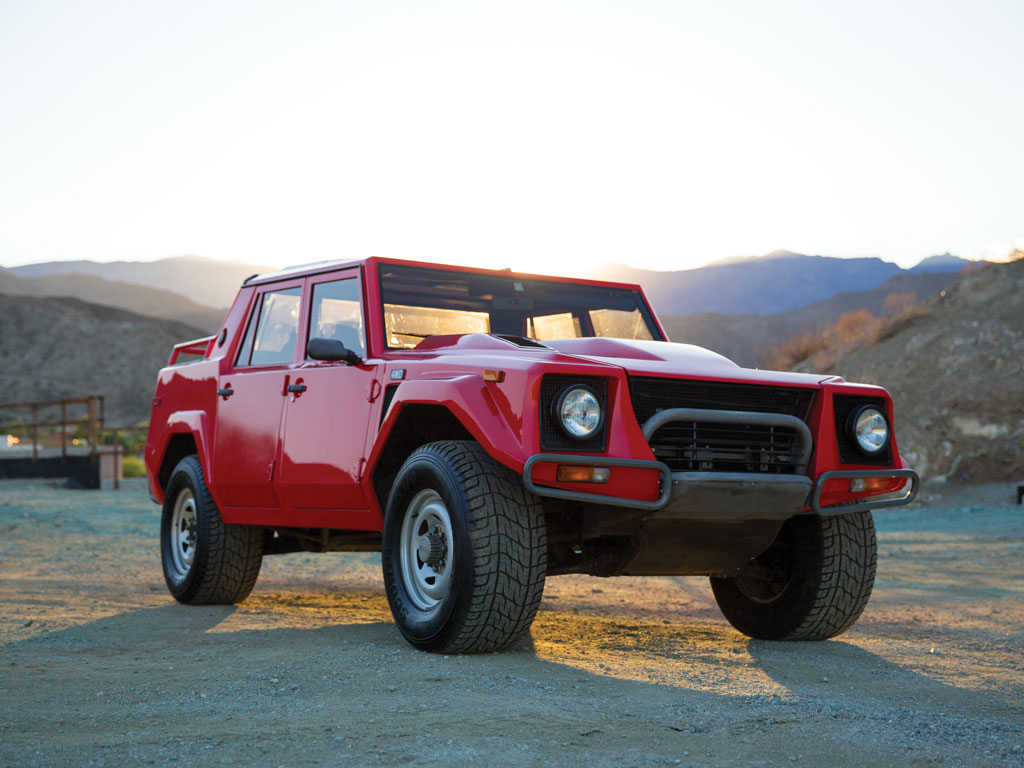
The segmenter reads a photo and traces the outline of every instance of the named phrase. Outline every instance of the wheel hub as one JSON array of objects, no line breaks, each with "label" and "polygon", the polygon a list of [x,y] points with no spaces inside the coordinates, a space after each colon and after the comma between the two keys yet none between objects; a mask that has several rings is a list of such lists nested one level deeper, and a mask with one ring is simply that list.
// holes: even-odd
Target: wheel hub
[{"label": "wheel hub", "polygon": [[191,490],[183,487],[175,500],[170,527],[170,559],[169,563],[171,575],[177,580],[184,579],[192,567],[196,553],[198,534],[198,522],[196,500]]},{"label": "wheel hub", "polygon": [[399,558],[402,580],[412,602],[421,611],[434,611],[450,593],[454,553],[454,537],[451,518],[442,497],[433,489],[427,488],[420,491],[409,501],[402,525]]},{"label": "wheel hub", "polygon": [[421,536],[417,546],[417,555],[422,562],[438,572],[443,565],[447,554],[446,537],[444,532],[439,526],[435,526],[431,531]]}]

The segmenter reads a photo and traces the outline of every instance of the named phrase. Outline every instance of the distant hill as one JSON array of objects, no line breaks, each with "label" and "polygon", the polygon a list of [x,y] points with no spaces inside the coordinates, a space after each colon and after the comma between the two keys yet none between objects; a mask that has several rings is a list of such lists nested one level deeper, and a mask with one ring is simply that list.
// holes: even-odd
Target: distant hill
[{"label": "distant hill", "polygon": [[740,365],[747,367],[763,366],[763,356],[768,349],[798,334],[817,330],[835,323],[841,315],[863,307],[878,316],[882,316],[886,298],[893,294],[907,294],[918,302],[956,283],[961,277],[959,272],[926,272],[897,274],[871,290],[856,292],[841,292],[824,300],[782,313],[767,315],[730,315],[706,312],[692,315],[658,315],[671,340],[702,346],[724,355]]},{"label": "distant hill", "polygon": [[9,270],[0,269],[0,294],[45,297],[68,296],[84,301],[183,323],[201,329],[206,335],[216,333],[227,313],[227,307],[215,309],[194,302],[176,293],[138,285],[107,280],[97,276],[78,274],[54,274],[43,277],[29,278],[19,277]]},{"label": "distant hill", "polygon": [[669,272],[642,270],[619,264],[604,264],[594,270],[593,275],[597,278],[641,284],[659,315],[690,315],[707,312],[729,315],[768,315],[781,313],[827,299],[841,291],[856,292],[873,289],[889,278],[909,272],[957,272],[968,262],[948,255],[927,259],[912,270],[904,270],[897,265],[877,258],[839,258],[801,255],[785,251],[777,251],[762,257],[730,259],[697,269]]},{"label": "distant hill", "polygon": [[974,272],[925,303],[913,320],[880,342],[848,352],[830,348],[798,365],[797,369],[839,374],[848,380],[883,385],[894,397],[897,443],[911,467],[930,478],[964,481],[1024,481],[1024,274],[1024,259],[1012,263],[993,265]]},{"label": "distant hill", "polygon": [[932,256],[923,260],[909,270],[911,272],[935,272],[958,271],[971,268],[979,264],[975,262],[951,255],[949,252],[945,254]]},{"label": "distant hill", "polygon": [[277,267],[234,261],[221,261],[198,256],[178,256],[151,262],[132,262],[120,261],[107,263],[90,261],[47,262],[10,268],[10,272],[21,278],[35,278],[61,274],[79,274],[100,277],[107,280],[146,286],[180,294],[194,302],[214,308],[230,306],[243,280],[252,274],[277,271]]},{"label": "distant hill", "polygon": [[92,394],[105,395],[106,423],[112,426],[122,426],[148,419],[157,371],[166,364],[173,344],[204,335],[200,330],[184,324],[157,319],[74,299],[0,295],[0,315],[3,319],[3,331],[0,335],[0,390],[3,401],[45,400]]}]

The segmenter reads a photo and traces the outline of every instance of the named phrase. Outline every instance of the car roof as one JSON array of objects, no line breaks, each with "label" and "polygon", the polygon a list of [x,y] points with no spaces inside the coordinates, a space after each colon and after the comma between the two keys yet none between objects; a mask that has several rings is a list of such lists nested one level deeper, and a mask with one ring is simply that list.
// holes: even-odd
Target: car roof
[{"label": "car roof", "polygon": [[484,274],[507,277],[516,277],[612,287],[636,290],[642,290],[638,284],[559,276],[517,272],[510,269],[499,270],[448,264],[389,258],[373,256],[355,260],[328,260],[290,266],[276,272],[253,276],[243,281],[246,286],[323,273],[348,268],[381,264],[392,264],[404,266]]}]

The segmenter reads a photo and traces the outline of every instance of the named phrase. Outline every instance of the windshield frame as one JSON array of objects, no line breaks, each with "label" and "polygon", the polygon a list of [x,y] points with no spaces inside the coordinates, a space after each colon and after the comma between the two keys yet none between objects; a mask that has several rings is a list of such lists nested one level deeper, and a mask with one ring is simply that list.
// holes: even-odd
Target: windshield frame
[{"label": "windshield frame", "polygon": [[[394,278],[384,275],[388,271],[435,272],[450,279],[462,277],[468,286],[473,280],[497,281],[507,281],[511,289],[514,283],[523,283],[527,295],[549,283],[554,288],[572,292],[575,288],[582,293],[595,290],[621,293],[623,305],[629,299],[631,303],[630,311],[636,309],[653,341],[667,341],[666,335],[640,286],[602,281],[527,274],[419,262],[376,260],[376,289],[380,321],[380,338],[383,343],[382,351],[392,353],[415,349],[404,346],[391,346],[387,327],[388,305],[429,306],[424,304],[410,304],[395,300],[387,301],[388,285]],[[520,336],[526,338],[526,313],[531,310],[523,308],[523,328],[518,333],[510,333],[505,329],[490,327],[489,334]],[[581,336],[568,338],[622,338],[609,336],[596,336],[592,327]],[[591,308],[595,310],[614,308],[596,304]],[[509,295],[515,295],[514,291],[509,291]]]}]

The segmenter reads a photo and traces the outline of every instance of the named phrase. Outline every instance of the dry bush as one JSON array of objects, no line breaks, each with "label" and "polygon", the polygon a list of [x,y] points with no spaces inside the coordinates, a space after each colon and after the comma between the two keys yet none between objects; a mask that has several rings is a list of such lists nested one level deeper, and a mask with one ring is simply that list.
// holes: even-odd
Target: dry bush
[{"label": "dry bush", "polygon": [[907,291],[893,292],[885,297],[883,304],[883,318],[890,318],[896,317],[920,302],[917,297],[913,292]]},{"label": "dry bush", "polygon": [[855,347],[864,346],[866,342],[873,342],[882,322],[870,311],[862,308],[844,314],[837,321],[833,329],[833,334],[838,345],[842,347]]},{"label": "dry bush", "polygon": [[829,346],[830,336],[828,329],[816,331],[800,333],[783,342],[773,346],[758,356],[759,365],[763,368],[778,370],[786,370],[807,359],[825,349]]},{"label": "dry bush", "polygon": [[898,333],[914,324],[918,319],[932,314],[932,309],[923,302],[918,302],[904,308],[898,313],[884,320],[876,335],[876,342],[883,341],[894,336]]}]

